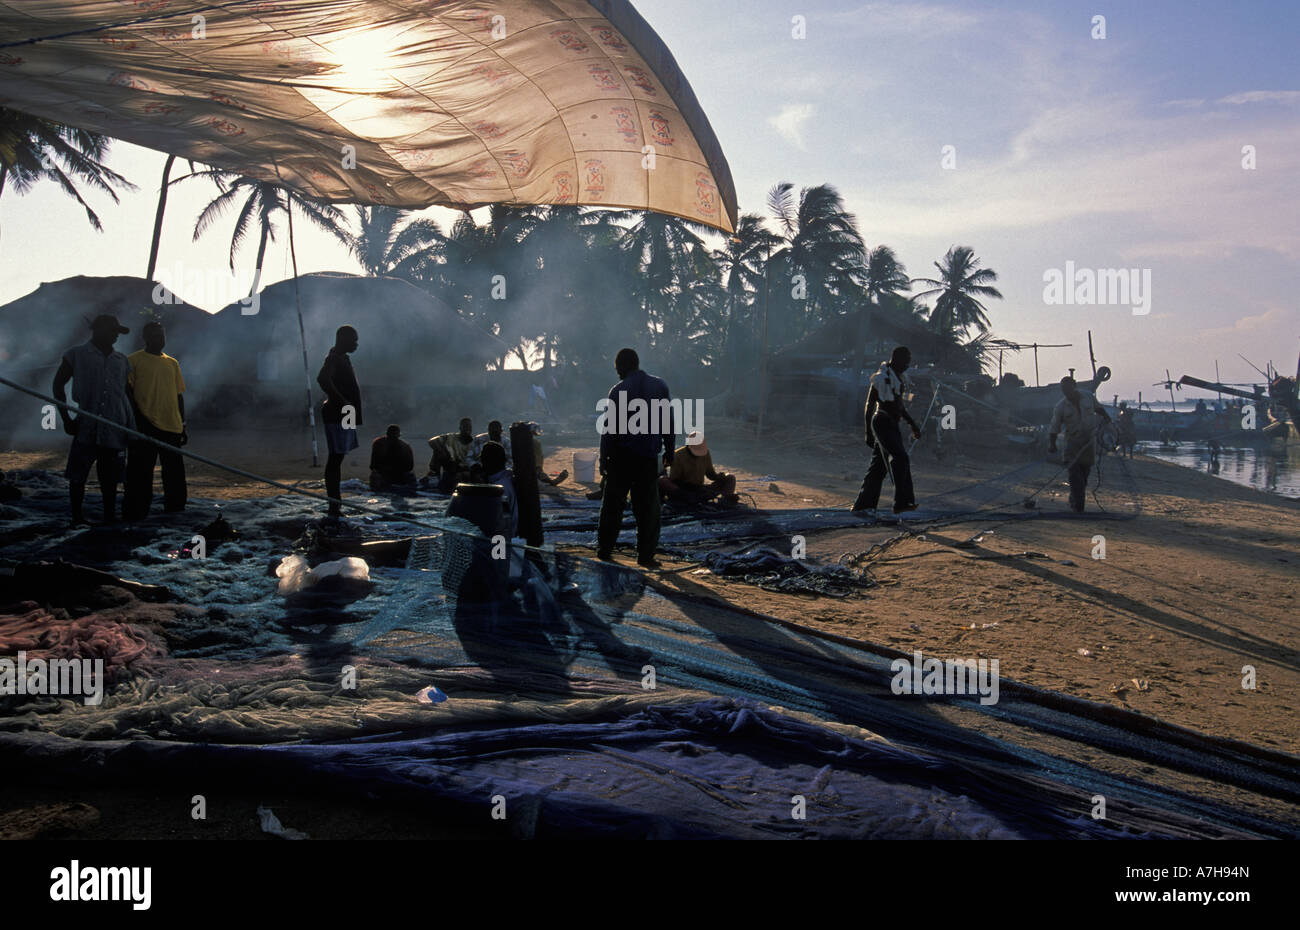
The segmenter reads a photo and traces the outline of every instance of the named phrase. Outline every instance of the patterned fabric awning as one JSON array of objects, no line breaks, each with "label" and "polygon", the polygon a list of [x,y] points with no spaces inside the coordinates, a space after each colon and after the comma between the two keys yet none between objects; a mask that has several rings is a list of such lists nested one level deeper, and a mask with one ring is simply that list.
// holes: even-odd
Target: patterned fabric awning
[{"label": "patterned fabric awning", "polygon": [[489,204],[569,204],[647,209],[692,219],[729,232],[736,222],[736,199],[729,168],[703,111],[669,51],[627,0],[0,0],[0,104],[285,186],[326,201],[373,203],[416,208],[437,204],[464,208]]}]

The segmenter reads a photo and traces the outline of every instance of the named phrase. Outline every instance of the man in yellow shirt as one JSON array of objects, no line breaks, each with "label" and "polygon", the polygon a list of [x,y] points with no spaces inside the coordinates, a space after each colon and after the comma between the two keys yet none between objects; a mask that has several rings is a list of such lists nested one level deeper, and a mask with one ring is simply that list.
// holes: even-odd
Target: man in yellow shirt
[{"label": "man in yellow shirt", "polygon": [[165,513],[183,512],[187,499],[187,487],[183,455],[166,447],[181,447],[189,440],[185,426],[183,394],[185,387],[178,360],[164,353],[165,333],[162,323],[150,322],[142,330],[145,347],[129,356],[131,367],[128,383],[137,429],[161,442],[164,446],[133,438],[129,441],[124,500],[124,514],[129,521],[147,517],[152,501],[155,462],[161,463]]},{"label": "man in yellow shirt", "polygon": [[701,431],[693,429],[687,436],[687,444],[675,451],[668,474],[659,479],[660,490],[669,500],[691,505],[696,505],[710,501],[717,497],[730,504],[737,503],[739,499],[735,492],[736,476],[716,471],[707,444]]}]

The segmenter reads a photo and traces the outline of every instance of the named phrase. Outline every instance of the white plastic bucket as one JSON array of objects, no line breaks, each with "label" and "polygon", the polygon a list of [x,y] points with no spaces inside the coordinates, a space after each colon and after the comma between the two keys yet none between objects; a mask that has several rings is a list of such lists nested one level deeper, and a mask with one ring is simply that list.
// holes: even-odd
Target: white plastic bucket
[{"label": "white plastic bucket", "polygon": [[575,451],[574,456],[574,481],[581,483],[596,483],[595,469],[597,454],[590,451]]}]

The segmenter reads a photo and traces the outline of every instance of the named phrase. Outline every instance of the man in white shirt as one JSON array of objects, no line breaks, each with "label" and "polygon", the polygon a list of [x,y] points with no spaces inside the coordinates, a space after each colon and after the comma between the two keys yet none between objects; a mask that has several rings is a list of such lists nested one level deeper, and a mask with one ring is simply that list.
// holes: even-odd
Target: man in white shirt
[{"label": "man in white shirt", "polygon": [[895,486],[894,514],[916,509],[908,454],[903,445],[899,422],[904,419],[909,423],[914,438],[919,438],[921,430],[903,406],[906,384],[902,376],[911,363],[910,349],[898,345],[889,358],[871,378],[864,416],[868,442],[874,451],[858,497],[851,509],[855,512],[873,510],[877,507],[885,475],[889,474]]},{"label": "man in white shirt", "polygon": [[1063,431],[1065,435],[1064,457],[1068,470],[1071,509],[1079,513],[1084,512],[1086,487],[1090,470],[1095,461],[1095,436],[1099,417],[1109,423],[1110,417],[1092,394],[1078,389],[1074,378],[1067,376],[1060,381],[1063,397],[1054,410],[1049,433],[1049,452],[1056,452],[1056,436]]},{"label": "man in white shirt", "polygon": [[472,443],[468,455],[468,461],[471,466],[481,465],[480,459],[483,447],[488,442],[495,442],[502,446],[506,455],[507,465],[511,464],[512,458],[512,453],[509,435],[504,433],[502,422],[493,419],[488,426],[488,432],[476,435]]}]

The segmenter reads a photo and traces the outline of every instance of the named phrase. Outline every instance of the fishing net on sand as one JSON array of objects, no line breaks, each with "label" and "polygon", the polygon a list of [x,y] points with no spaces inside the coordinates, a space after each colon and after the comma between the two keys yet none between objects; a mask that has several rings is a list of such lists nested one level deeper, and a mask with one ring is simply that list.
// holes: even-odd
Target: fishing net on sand
[{"label": "fishing net on sand", "polygon": [[[979,835],[1056,837],[1292,835],[1296,827],[1168,789],[1144,784],[990,735],[981,722],[992,719],[1278,796],[1300,796],[1295,777],[1281,763],[1168,733],[1127,717],[1103,720],[1083,704],[1050,704],[1030,690],[986,707],[973,695],[946,697],[942,716],[928,700],[901,699],[891,688],[890,651],[821,635],[714,598],[667,590],[653,575],[550,548],[511,551],[508,572],[486,585],[476,567],[488,542],[420,500],[402,503],[404,517],[359,525],[364,533],[390,532],[406,518],[443,522],[443,532],[421,532],[400,564],[372,565],[369,586],[326,604],[296,606],[277,594],[273,566],[315,507],[286,497],[231,503],[223,509],[240,536],[211,550],[206,561],[150,555],[189,536],[186,532],[99,549],[109,570],[167,584],[185,604],[154,613],[123,604],[121,642],[149,649],[123,667],[98,707],[67,700],[23,701],[7,707],[0,748],[8,770],[32,778],[66,777],[92,763],[103,778],[182,777],[210,770],[262,784],[267,777],[346,789],[482,814],[476,803],[498,790],[531,812],[522,835],[901,836]],[[810,819],[788,830],[789,797],[800,792],[810,799]],[[1084,816],[1091,791],[1116,799],[1104,823]],[[50,542],[69,552],[81,535]],[[748,515],[759,526],[788,516]],[[816,522],[816,510],[794,516]],[[354,687],[340,673],[354,670]]]}]

